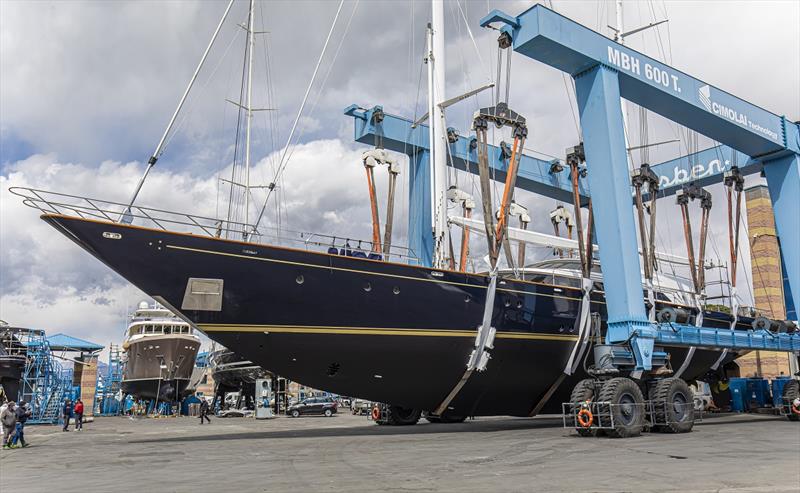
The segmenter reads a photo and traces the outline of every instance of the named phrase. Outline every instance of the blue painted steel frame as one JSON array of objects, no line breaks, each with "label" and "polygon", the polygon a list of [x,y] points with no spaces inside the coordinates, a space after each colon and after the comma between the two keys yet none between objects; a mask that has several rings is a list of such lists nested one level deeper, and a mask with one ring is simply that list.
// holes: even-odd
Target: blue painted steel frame
[{"label": "blue painted steel frame", "polygon": [[[540,5],[536,5],[515,18],[495,10],[481,21],[482,26],[500,22],[502,31],[510,34],[515,51],[571,74],[574,78],[584,134],[587,160],[592,164],[588,177],[594,205],[596,227],[604,278],[609,324],[607,339],[610,343],[630,342],[639,370],[650,370],[654,341],[665,342],[670,339],[693,340],[685,345],[715,346],[724,335],[731,337],[730,347],[737,348],[739,335],[731,331],[687,326],[661,326],[648,323],[644,315],[635,224],[630,204],[630,188],[619,98],[623,97],[720,142],[727,143],[746,155],[759,157],[763,160],[772,199],[793,305],[800,306],[800,131],[798,125],[617,43]],[[797,335],[769,335],[779,340],[796,339]],[[790,344],[775,350],[798,350]]]},{"label": "blue painted steel frame", "polygon": [[[384,148],[412,156],[417,153],[429,151],[428,127],[424,125],[412,126],[413,121],[386,113],[382,122],[377,125],[373,123],[372,115],[380,106],[369,109],[361,109],[355,104],[345,109],[345,114],[354,118],[354,141],[375,146],[380,139]],[[523,155],[520,162],[516,187],[565,202],[572,202],[572,189],[568,172],[550,174],[551,162]],[[477,174],[477,152],[470,148],[475,136],[461,136],[456,143],[449,145],[448,165]],[[502,158],[500,149],[496,146],[489,146],[489,164],[495,175],[497,180],[504,181],[507,168],[507,160]],[[589,200],[585,180],[581,180],[579,189],[584,203]]]},{"label": "blue painted steel frame", "polygon": [[501,28],[512,36],[514,51],[540,61],[574,76],[599,64],[604,64],[619,70],[619,89],[622,97],[718,141],[735,147],[749,156],[758,157],[775,153],[800,152],[798,127],[783,118],[616,42],[541,5],[536,5],[515,18],[495,10],[481,21],[482,27],[497,22],[505,23]]},{"label": "blue painted steel frame", "polygon": [[656,343],[672,346],[700,346],[708,348],[746,350],[789,351],[793,352],[800,351],[800,332],[778,334],[765,330],[750,331],[706,328],[689,325],[667,324],[660,324],[655,341]]},{"label": "blue painted steel frame", "polygon": [[[660,179],[660,195],[669,196],[681,189],[684,184],[691,182],[704,186],[721,182],[726,171],[736,164],[744,175],[761,172],[763,163],[727,146],[720,145],[689,155],[652,165],[651,169]],[[381,137],[386,149],[410,155],[428,151],[428,140],[427,127],[423,125],[413,128],[411,120],[388,114],[380,125],[371,124],[372,115],[379,106],[362,110],[356,104],[345,109],[345,114],[354,117],[354,141],[374,146]],[[565,202],[572,202],[571,185],[568,173],[553,174],[549,172],[552,161],[547,161],[523,155],[521,159],[517,188]],[[477,154],[468,148],[475,136],[460,136],[458,144],[450,145],[452,160],[449,164],[461,170],[477,173]],[[501,158],[499,147],[489,146],[490,164],[500,180],[504,180],[507,163]],[[588,183],[582,179],[580,183],[581,201],[586,204],[590,195]]]},{"label": "blue painted steel frame", "polygon": [[586,159],[593,163],[588,176],[592,196],[595,226],[604,278],[608,323],[607,340],[612,343],[622,342],[628,339],[634,331],[639,338],[633,347],[637,362],[651,360],[655,333],[649,324],[642,295],[641,272],[633,211],[630,201],[631,191],[628,169],[622,112],[619,102],[619,80],[617,71],[604,65],[599,65],[574,77],[578,107],[583,130]]}]

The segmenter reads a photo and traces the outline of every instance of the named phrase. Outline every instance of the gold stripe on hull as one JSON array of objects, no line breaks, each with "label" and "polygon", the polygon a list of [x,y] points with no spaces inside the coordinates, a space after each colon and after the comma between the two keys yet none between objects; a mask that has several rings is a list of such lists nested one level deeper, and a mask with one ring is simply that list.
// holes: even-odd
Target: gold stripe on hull
[{"label": "gold stripe on hull", "polygon": [[[244,325],[204,324],[198,324],[199,328],[206,332],[266,332],[298,334],[372,335],[383,336],[451,337],[460,337],[473,338],[477,335],[475,331],[455,330],[389,328],[297,326]],[[517,339],[563,341],[576,341],[578,336],[551,334],[537,334],[514,332],[497,332],[496,339]]]},{"label": "gold stripe on hull", "polygon": [[[272,263],[301,266],[320,269],[386,277],[403,279],[420,282],[427,282],[439,284],[444,284],[481,289],[487,289],[486,285],[471,284],[453,281],[449,281],[377,272],[314,264],[292,261],[242,255],[232,253],[186,247],[174,245],[166,245],[166,248],[170,249],[237,258]],[[497,291],[507,292],[533,296],[545,296],[547,297],[580,301],[581,298],[518,290],[506,288],[498,287]],[[574,290],[577,288],[573,288],[558,286],[552,286],[559,289],[569,289]],[[430,270],[440,272],[435,269]],[[546,286],[550,285],[541,284]]]}]

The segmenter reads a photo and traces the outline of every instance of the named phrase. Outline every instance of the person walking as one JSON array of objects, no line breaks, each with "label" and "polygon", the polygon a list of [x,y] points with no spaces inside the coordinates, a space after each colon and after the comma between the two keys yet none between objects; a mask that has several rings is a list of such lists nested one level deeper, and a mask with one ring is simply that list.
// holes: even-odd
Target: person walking
[{"label": "person walking", "polygon": [[16,410],[16,416],[17,418],[15,434],[12,441],[11,448],[16,447],[18,442],[22,448],[29,446],[25,441],[24,436],[24,428],[25,424],[32,414],[30,407],[25,401],[21,401]]},{"label": "person walking", "polygon": [[3,437],[2,448],[10,448],[12,437],[15,435],[17,418],[16,414],[15,403],[11,400],[5,409],[0,414],[0,422],[2,422],[3,430]]},{"label": "person walking", "polygon": [[210,418],[208,417],[209,411],[209,405],[207,400],[204,397],[200,404],[199,410],[200,424],[204,424],[204,418],[210,425]]},{"label": "person walking", "polygon": [[63,426],[62,431],[66,432],[70,430],[68,428],[70,420],[73,416],[73,406],[71,400],[68,398],[66,398],[62,409],[62,413],[64,421],[64,425]]},{"label": "person walking", "polygon": [[75,431],[82,431],[82,426],[84,411],[84,404],[80,398],[78,398],[74,406],[75,422]]}]

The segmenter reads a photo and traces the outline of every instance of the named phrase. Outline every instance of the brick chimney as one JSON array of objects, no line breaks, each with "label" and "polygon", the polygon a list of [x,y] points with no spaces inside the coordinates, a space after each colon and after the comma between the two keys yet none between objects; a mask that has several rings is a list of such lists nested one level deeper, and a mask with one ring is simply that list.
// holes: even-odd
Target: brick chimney
[{"label": "brick chimney", "polygon": [[[752,274],[752,282],[755,308],[765,316],[773,319],[786,320],[780,254],[775,226],[773,210],[768,188],[764,185],[758,185],[745,190]],[[759,376],[771,378],[782,375],[790,375],[789,358],[788,353],[761,351],[754,351],[737,360],[742,376]]]}]

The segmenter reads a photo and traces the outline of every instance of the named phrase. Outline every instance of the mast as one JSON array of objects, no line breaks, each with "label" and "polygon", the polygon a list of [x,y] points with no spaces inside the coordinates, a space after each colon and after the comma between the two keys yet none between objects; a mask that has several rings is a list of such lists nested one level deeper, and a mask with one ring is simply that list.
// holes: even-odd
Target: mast
[{"label": "mast", "polygon": [[445,82],[444,23],[444,5],[443,0],[432,0],[432,21],[428,31],[429,36],[428,43],[428,98],[430,121],[429,129],[431,176],[431,196],[432,226],[434,246],[433,267],[442,268],[446,266],[447,229],[446,216],[447,162],[446,135],[444,111],[440,104],[444,100]]},{"label": "mast", "polygon": [[254,40],[254,0],[250,0],[249,9],[248,32],[248,42],[249,46],[248,61],[247,98],[246,119],[245,168],[245,185],[244,189],[245,197],[245,208],[243,232],[244,240],[248,237],[247,224],[249,219],[250,187],[251,134],[252,118],[252,84],[253,62]]}]

